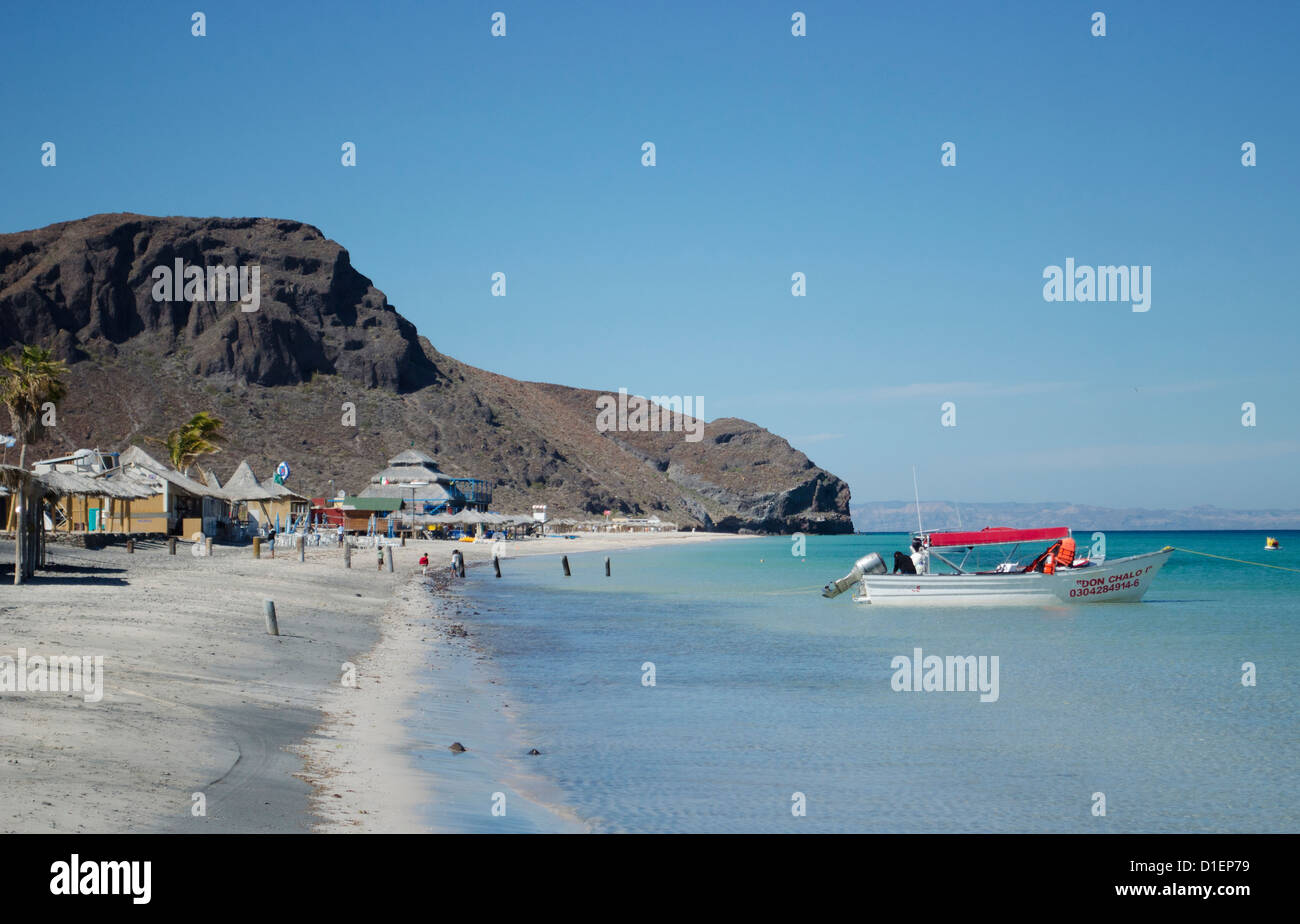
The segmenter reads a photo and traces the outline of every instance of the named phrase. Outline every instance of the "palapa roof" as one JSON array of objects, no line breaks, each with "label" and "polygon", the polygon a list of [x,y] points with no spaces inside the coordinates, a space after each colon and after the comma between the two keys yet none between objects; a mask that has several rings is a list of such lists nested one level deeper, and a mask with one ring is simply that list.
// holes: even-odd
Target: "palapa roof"
[{"label": "palapa roof", "polygon": [[161,492],[159,486],[144,482],[133,477],[119,466],[88,477],[94,482],[101,486],[108,483],[117,493],[112,495],[124,499],[142,499],[154,496]]},{"label": "palapa roof", "polygon": [[260,501],[290,498],[310,500],[281,484],[273,481],[262,481],[256,478],[247,460],[242,460],[223,488],[226,496],[235,501]]},{"label": "palapa roof", "polygon": [[413,489],[417,500],[440,501],[450,499],[451,495],[445,488],[436,482],[431,481],[427,484],[390,482],[389,484],[375,483],[370,484],[359,496],[376,498],[383,497],[410,500]]},{"label": "palapa roof", "polygon": [[458,513],[441,513],[423,518],[421,522],[440,524],[455,524],[460,523],[494,525],[501,525],[510,524],[517,525],[532,522],[532,517],[523,515],[508,515],[489,512],[484,513],[475,511],[465,510]]},{"label": "palapa roof", "polygon": [[402,452],[388,460],[390,466],[409,465],[426,465],[431,468],[436,468],[436,464],[434,458],[423,452],[413,449],[409,449]]},{"label": "palapa roof", "polygon": [[0,494],[9,494],[12,489],[24,484],[37,480],[38,476],[26,469],[5,464],[0,464]]},{"label": "palapa roof", "polygon": [[4,464],[0,469],[0,494],[9,494],[9,489],[24,481],[34,484],[42,494],[50,496],[82,495],[106,497],[126,500],[148,498],[159,492],[147,485],[120,475],[114,478],[74,473],[54,471],[38,474]]},{"label": "palapa roof", "polygon": [[309,498],[294,491],[282,483],[278,483],[273,480],[259,482],[263,488],[277,498],[289,498],[310,501]]},{"label": "palapa roof", "polygon": [[208,496],[226,499],[226,494],[220,489],[210,487],[164,465],[136,445],[132,445],[120,454],[118,462],[122,465],[133,465],[169,482],[173,487],[196,496]]},{"label": "palapa roof", "polygon": [[130,478],[119,476],[115,478],[95,477],[78,473],[52,471],[36,475],[37,480],[45,485],[49,493],[57,495],[80,495],[109,497],[119,499],[141,499],[157,495],[158,490]]},{"label": "palapa roof", "polygon": [[259,501],[276,499],[277,495],[267,490],[257,479],[247,461],[243,459],[228,480],[223,490],[230,499],[236,501]]},{"label": "palapa roof", "polygon": [[454,479],[438,470],[434,457],[414,449],[409,449],[399,453],[388,460],[388,467],[372,476],[369,484],[359,495],[363,497],[382,497],[410,499],[414,488],[416,500],[439,501],[451,500],[453,494],[445,487]]}]

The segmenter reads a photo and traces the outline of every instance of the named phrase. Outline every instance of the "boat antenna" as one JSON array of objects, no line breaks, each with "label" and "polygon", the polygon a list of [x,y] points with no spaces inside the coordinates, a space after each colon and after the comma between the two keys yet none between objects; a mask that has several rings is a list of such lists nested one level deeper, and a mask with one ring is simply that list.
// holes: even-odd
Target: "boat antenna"
[{"label": "boat antenna", "polygon": [[919,490],[917,484],[917,479],[915,465],[912,470],[914,485],[914,494],[916,501],[916,507],[918,522],[918,534],[923,534],[923,530],[921,516],[921,510],[919,500]]}]

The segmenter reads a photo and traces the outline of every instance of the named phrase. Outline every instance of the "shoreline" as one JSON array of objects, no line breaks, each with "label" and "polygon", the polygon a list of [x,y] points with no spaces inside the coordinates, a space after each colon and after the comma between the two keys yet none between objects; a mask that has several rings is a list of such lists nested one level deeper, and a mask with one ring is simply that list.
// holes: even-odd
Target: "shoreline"
[{"label": "shoreline", "polygon": [[[254,560],[248,547],[215,547],[212,558],[194,558],[185,543],[173,557],[162,542],[138,541],[134,554],[114,545],[94,551],[53,542],[48,549],[53,568],[0,599],[0,657],[102,656],[103,699],[90,703],[78,692],[0,691],[0,735],[8,744],[0,772],[0,829],[7,833],[283,833],[333,831],[585,830],[556,798],[552,804],[546,780],[524,761],[526,731],[511,719],[508,691],[464,626],[474,607],[471,597],[448,587],[450,547],[460,548],[477,575],[491,558],[492,543],[419,542],[396,548],[395,573],[371,570],[363,553],[346,569],[335,546],[310,548],[302,564],[292,552]],[[739,537],[730,533],[602,535],[508,542],[508,557],[614,550]],[[477,791],[491,781],[509,802],[508,824],[484,811]],[[263,600],[275,600],[281,635],[266,634]],[[344,664],[356,664],[358,687],[343,687]],[[432,559],[429,577],[421,577],[415,560],[426,550]],[[461,812],[450,802],[472,795],[473,809]],[[416,725],[438,727],[437,736],[418,737]],[[460,738],[469,751],[455,755],[446,747]]]},{"label": "shoreline", "polygon": [[[333,550],[311,549],[304,564],[293,555],[254,559],[247,548],[215,547],[213,557],[194,558],[185,544],[172,557],[163,542],[138,542],[134,554],[116,546],[93,551],[52,542],[47,554],[54,567],[0,599],[0,654],[11,658],[23,647],[29,656],[102,657],[102,699],[88,703],[80,692],[0,692],[0,734],[7,743],[5,763],[0,763],[0,814],[5,832],[220,833],[308,832],[309,787],[293,775],[300,761],[284,747],[312,733],[329,685],[338,683],[338,664],[369,647],[379,638],[376,616],[393,592],[394,575],[344,567]],[[268,635],[262,610],[264,599],[275,600],[280,636]]]},{"label": "shoreline", "polygon": [[[301,748],[313,787],[312,809],[319,819],[312,829],[324,833],[448,833],[485,832],[579,833],[590,829],[563,801],[559,791],[531,761],[529,737],[510,712],[511,693],[464,624],[472,621],[474,602],[450,576],[450,549],[460,547],[468,567],[480,574],[491,559],[492,543],[418,542],[414,551],[430,551],[430,576],[421,578],[417,570],[397,592],[379,622],[380,639],[358,660],[359,686],[330,694],[323,721]],[[506,544],[508,558],[630,550],[674,544],[748,538],[727,533],[651,534],[580,534],[580,538],[513,541]],[[506,814],[492,815],[493,795]],[[449,750],[458,741],[467,749],[463,753]],[[443,563],[435,560],[439,549],[446,554]]]}]

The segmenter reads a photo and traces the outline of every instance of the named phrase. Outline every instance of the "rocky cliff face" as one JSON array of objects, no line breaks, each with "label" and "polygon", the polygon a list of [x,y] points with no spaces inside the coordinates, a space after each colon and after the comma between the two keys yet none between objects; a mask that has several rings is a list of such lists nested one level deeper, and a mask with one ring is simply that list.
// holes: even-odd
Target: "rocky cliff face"
[{"label": "rocky cliff face", "polygon": [[[284,220],[163,218],[116,213],[0,236],[0,350],[19,343],[45,343],[71,364],[71,391],[40,454],[96,445],[107,450],[162,434],[197,410],[210,410],[226,420],[229,442],[224,455],[205,461],[224,475],[246,455],[262,477],[283,458],[295,469],[290,485],[303,493],[358,492],[389,456],[413,445],[434,454],[445,472],[487,478],[494,485],[496,509],[519,511],[534,503],[583,518],[611,510],[722,530],[850,532],[848,486],[773,434],[749,422],[726,418],[708,423],[700,442],[687,442],[681,432],[598,432],[596,392],[555,385],[521,382],[463,364],[436,351],[350,261],[346,250],[309,225]],[[206,284],[188,280],[193,301],[185,299],[185,273],[220,266],[259,270],[257,309],[246,312],[232,286],[223,300],[208,299]]]},{"label": "rocky cliff face", "polygon": [[[0,348],[16,342],[53,342],[71,359],[114,355],[121,346],[143,342],[164,354],[183,350],[190,374],[268,386],[299,384],[315,374],[338,375],[367,386],[409,392],[434,383],[438,374],[420,347],[415,329],[388,304],[384,295],[351,266],[347,251],[302,222],[255,219],[155,218],[135,215],[99,215],[26,233],[0,236]],[[174,276],[177,260],[182,267],[256,267],[260,293],[255,311],[245,311],[234,297],[221,301],[185,301],[184,282],[172,280],[172,299],[157,300],[156,269]]]}]

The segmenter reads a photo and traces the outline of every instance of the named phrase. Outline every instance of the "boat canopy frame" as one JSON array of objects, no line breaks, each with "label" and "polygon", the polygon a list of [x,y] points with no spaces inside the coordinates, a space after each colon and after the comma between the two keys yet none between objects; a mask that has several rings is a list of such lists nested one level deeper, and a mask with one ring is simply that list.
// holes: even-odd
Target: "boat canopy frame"
[{"label": "boat canopy frame", "polygon": [[[912,539],[920,539],[923,546],[935,557],[953,569],[956,574],[985,573],[997,573],[997,568],[992,572],[967,571],[965,565],[977,547],[1011,544],[1012,548],[1007,553],[997,567],[1011,562],[1024,542],[1054,542],[1071,537],[1071,530],[1066,527],[1056,527],[1024,530],[1005,527],[987,527],[982,531],[938,532],[919,532],[912,535]],[[965,549],[960,564],[953,562],[937,549]],[[941,541],[937,544],[933,541],[936,537]]]}]

